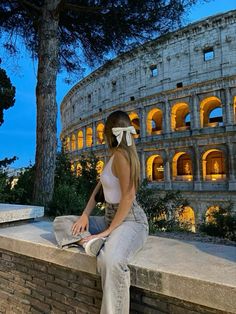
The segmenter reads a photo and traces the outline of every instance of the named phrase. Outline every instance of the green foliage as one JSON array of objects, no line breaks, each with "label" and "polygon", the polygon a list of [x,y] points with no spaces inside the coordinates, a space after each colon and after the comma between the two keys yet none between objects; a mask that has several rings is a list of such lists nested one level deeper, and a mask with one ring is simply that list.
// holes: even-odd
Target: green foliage
[{"label": "green foliage", "polygon": [[6,172],[5,169],[18,158],[14,157],[13,158],[9,158],[11,159],[6,158],[2,160],[0,160],[0,202],[4,203],[5,202],[9,202],[10,193],[11,189],[11,181],[8,177]]},{"label": "green foliage", "polygon": [[63,152],[58,154],[56,163],[55,184],[53,196],[52,200],[49,204],[47,211],[48,216],[71,215],[80,215],[84,209],[94,188],[96,184],[98,175],[97,173],[96,166],[98,160],[92,153],[86,157],[81,155],[80,162],[82,169],[80,175],[76,177],[76,173],[71,171],[71,164],[69,158],[67,154]]},{"label": "green foliage", "polygon": [[208,215],[211,217],[210,221],[206,221],[208,217],[203,217],[203,221],[204,222],[199,225],[199,230],[211,236],[215,236],[231,240],[232,241],[236,241],[236,213],[233,209],[233,204],[231,203],[224,207],[220,206],[218,211],[216,210],[210,214]]},{"label": "green foliage", "polygon": [[35,166],[30,166],[20,173],[20,174],[17,182],[11,190],[9,190],[9,201],[10,203],[21,204],[34,204],[33,201],[33,189],[35,174]]},{"label": "green foliage", "polygon": [[15,101],[15,87],[12,85],[10,80],[5,71],[6,70],[4,70],[0,68],[0,127],[4,121],[3,116],[3,110],[6,110],[14,105]]},{"label": "green foliage", "polygon": [[160,191],[152,187],[148,186],[148,181],[144,180],[139,189],[137,195],[137,199],[139,203],[145,211],[147,215],[149,223],[150,233],[152,234],[159,230],[165,231],[182,230],[184,229],[184,226],[179,223],[178,217],[184,209],[184,207],[188,205],[188,200],[184,199],[179,191],[167,191],[163,197],[159,196]]}]

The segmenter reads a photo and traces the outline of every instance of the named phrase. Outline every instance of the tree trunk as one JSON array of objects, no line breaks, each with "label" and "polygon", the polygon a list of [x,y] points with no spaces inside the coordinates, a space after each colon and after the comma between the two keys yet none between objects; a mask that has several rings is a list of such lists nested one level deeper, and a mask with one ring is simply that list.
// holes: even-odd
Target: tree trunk
[{"label": "tree trunk", "polygon": [[45,0],[42,9],[42,14],[40,18],[38,34],[39,38],[38,59],[37,85],[36,88],[37,114],[36,158],[35,159],[36,165],[36,173],[34,189],[34,200],[36,204],[46,205],[51,199],[53,194],[55,165],[57,148],[57,128],[56,124],[57,116],[56,91],[56,81],[58,69],[58,53],[59,47],[58,32],[59,14],[57,9],[61,0]]}]

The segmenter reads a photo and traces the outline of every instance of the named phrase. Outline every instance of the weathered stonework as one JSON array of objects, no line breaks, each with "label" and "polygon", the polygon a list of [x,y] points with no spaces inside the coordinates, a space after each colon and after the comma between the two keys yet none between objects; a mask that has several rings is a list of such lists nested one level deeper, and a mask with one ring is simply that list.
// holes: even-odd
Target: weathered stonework
[{"label": "weathered stonework", "polygon": [[1,204],[0,202],[0,227],[2,223],[3,224],[10,223],[23,220],[27,220],[37,218],[43,217],[44,215],[44,207],[27,205],[21,205],[5,204]]},{"label": "weathered stonework", "polygon": [[[108,158],[104,145],[101,140],[102,125],[111,112],[120,109],[128,113],[139,134],[135,140],[140,158],[142,178],[148,178],[160,191],[171,190],[179,190],[190,199],[190,204],[196,217],[200,217],[209,207],[222,204],[225,200],[232,200],[236,206],[236,64],[236,10],[219,15],[213,16],[147,43],[129,52],[123,54],[96,70],[74,86],[63,99],[61,106],[61,115],[62,125],[61,140],[65,141],[73,164],[77,166],[81,154],[92,150],[105,163]],[[162,171],[162,175],[155,172],[155,167]]]}]

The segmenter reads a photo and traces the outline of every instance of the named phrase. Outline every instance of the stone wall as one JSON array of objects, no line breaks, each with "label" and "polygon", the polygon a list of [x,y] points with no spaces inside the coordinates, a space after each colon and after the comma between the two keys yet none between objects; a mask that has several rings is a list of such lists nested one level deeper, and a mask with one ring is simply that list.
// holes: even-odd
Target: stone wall
[{"label": "stone wall", "polygon": [[[77,313],[99,313],[102,298],[101,281],[99,276],[94,275],[60,266],[0,249],[0,314],[31,313],[37,314],[42,313],[68,314]],[[195,304],[174,298],[168,297],[142,289],[131,287],[131,313],[160,314],[220,314],[227,313],[222,311]]]}]

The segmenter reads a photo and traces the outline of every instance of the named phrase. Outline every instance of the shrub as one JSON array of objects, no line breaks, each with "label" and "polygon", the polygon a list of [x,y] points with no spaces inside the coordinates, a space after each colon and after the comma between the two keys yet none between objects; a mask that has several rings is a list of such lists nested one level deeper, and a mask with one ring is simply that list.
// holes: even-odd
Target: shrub
[{"label": "shrub", "polygon": [[231,203],[224,206],[226,207],[220,206],[218,210],[216,210],[210,214],[212,220],[208,221],[207,220],[208,217],[203,217],[203,221],[204,222],[199,225],[199,230],[211,236],[215,236],[231,240],[232,241],[236,241],[236,212],[233,211],[233,204]]},{"label": "shrub", "polygon": [[160,191],[148,185],[148,181],[144,180],[139,189],[137,195],[137,199],[139,203],[145,211],[147,215],[149,223],[150,233],[154,233],[159,230],[166,231],[181,230],[185,230],[185,226],[179,222],[178,217],[184,211],[184,207],[188,205],[188,201],[185,199],[183,197],[179,191],[167,191],[163,197],[159,196]]}]

